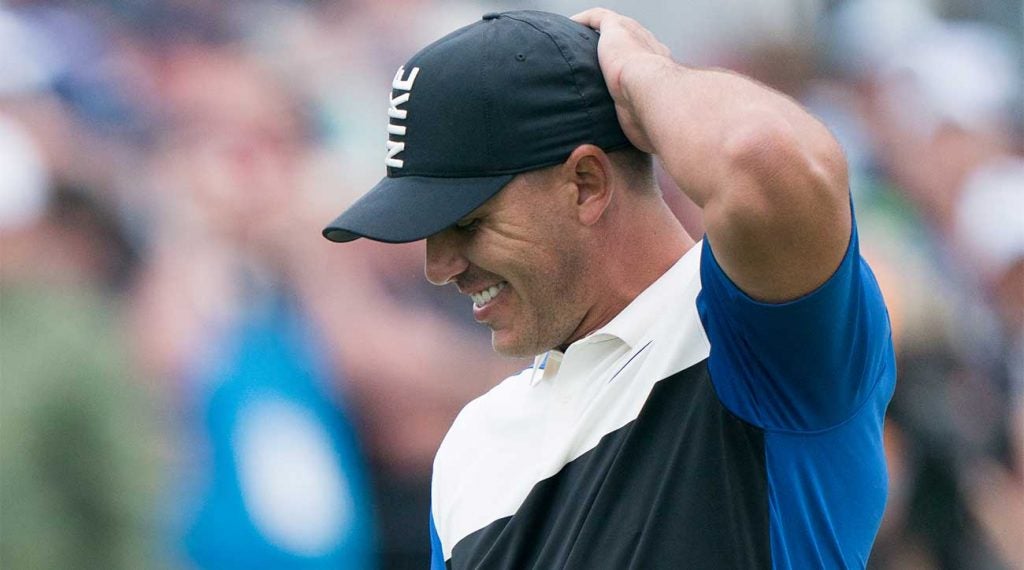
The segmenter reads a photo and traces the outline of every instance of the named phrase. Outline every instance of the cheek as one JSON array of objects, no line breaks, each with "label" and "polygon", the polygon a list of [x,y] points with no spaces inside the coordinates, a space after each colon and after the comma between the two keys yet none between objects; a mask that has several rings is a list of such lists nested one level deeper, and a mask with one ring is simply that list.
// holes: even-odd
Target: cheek
[{"label": "cheek", "polygon": [[540,325],[549,328],[563,328],[580,310],[581,301],[580,288],[583,267],[578,257],[568,252],[550,253],[546,256],[538,257],[526,268],[526,272],[520,278],[522,293],[521,298]]},{"label": "cheek", "polygon": [[510,263],[506,268],[507,273],[503,275],[524,300],[531,304],[544,304],[556,296],[564,279],[562,272],[559,258],[539,251],[527,251],[518,256],[514,263]]},{"label": "cheek", "polygon": [[474,266],[485,272],[501,277],[515,286],[534,280],[535,276],[546,264],[544,255],[538,255],[540,249],[532,245],[499,233],[495,231],[483,230],[472,239],[465,251],[467,260]]}]

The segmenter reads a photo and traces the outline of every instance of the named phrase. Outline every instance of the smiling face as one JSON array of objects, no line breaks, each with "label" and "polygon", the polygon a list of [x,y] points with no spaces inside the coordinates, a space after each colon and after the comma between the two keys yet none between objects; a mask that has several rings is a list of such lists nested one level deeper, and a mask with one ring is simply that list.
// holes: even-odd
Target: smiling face
[{"label": "smiling face", "polygon": [[586,315],[588,304],[586,291],[587,257],[573,209],[575,199],[572,190],[559,177],[556,167],[519,175],[495,196],[451,227],[428,238],[425,272],[431,282],[438,285],[454,282],[460,291],[473,299],[474,318],[492,329],[492,345],[497,352],[510,356],[533,356],[569,341]]}]

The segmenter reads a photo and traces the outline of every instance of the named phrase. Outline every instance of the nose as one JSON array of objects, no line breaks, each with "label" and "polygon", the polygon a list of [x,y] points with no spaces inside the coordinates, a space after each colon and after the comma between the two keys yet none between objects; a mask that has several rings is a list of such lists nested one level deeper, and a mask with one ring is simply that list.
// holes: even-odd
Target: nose
[{"label": "nose", "polygon": [[468,269],[469,263],[463,253],[462,242],[454,229],[448,229],[428,237],[426,243],[425,274],[429,282],[435,285],[445,285]]}]

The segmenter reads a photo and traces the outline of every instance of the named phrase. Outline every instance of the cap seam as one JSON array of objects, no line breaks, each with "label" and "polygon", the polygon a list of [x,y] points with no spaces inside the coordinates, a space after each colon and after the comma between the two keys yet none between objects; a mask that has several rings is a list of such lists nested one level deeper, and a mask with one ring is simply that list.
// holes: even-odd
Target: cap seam
[{"label": "cap seam", "polygon": [[[481,81],[479,82],[482,90],[484,120],[483,121],[485,147],[484,151],[490,164],[498,163],[498,158],[493,144],[495,139],[494,134],[496,130],[494,124],[493,125],[495,116],[494,112],[495,102],[489,80],[493,74],[488,73],[490,66],[485,65],[480,67],[479,71]],[[489,50],[494,43],[493,39],[494,35],[494,26],[488,26],[489,37],[483,48]],[[492,61],[493,57],[485,57],[485,61]],[[493,56],[493,51],[489,51],[488,55]],[[484,80],[485,73],[488,80]]]},{"label": "cap seam", "polygon": [[[564,162],[569,155],[560,158],[542,162],[534,165],[489,171],[484,173],[447,172],[426,174],[422,173],[407,172],[397,176],[386,176],[389,178],[397,179],[411,176],[431,178],[487,178],[510,174],[516,174],[556,165]],[[601,146],[602,150],[610,152],[631,146],[633,145],[627,140],[620,144],[604,146]],[[594,144],[598,144],[595,140]]]},{"label": "cap seam", "polygon": [[403,173],[399,176],[391,176],[388,178],[400,178],[414,176],[433,178],[485,178],[510,174],[516,174],[563,163],[566,158],[560,158],[556,160],[546,161],[533,165],[497,170],[492,170],[485,173],[480,173],[468,174],[464,172],[447,172],[426,174],[418,173]]},{"label": "cap seam", "polygon": [[594,131],[594,124],[595,120],[591,113],[589,102],[581,90],[577,76],[577,71],[570,58],[566,55],[566,51],[560,43],[548,32],[540,28],[531,22],[507,14],[503,14],[510,19],[523,23],[543,34],[555,45],[563,59],[569,67],[572,80],[573,87],[579,96],[582,103],[583,109],[588,119],[588,127],[590,131],[590,139],[597,140]]}]

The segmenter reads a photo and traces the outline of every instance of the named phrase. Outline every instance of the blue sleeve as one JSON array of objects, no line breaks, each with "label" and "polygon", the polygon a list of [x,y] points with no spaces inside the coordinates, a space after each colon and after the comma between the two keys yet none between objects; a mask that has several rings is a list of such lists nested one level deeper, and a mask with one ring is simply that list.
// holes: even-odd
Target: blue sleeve
[{"label": "blue sleeve", "polygon": [[435,525],[432,513],[429,518],[429,524],[431,551],[431,557],[430,570],[446,570],[442,547]]},{"label": "blue sleeve", "polygon": [[717,263],[712,246],[706,236],[702,247],[700,272],[702,288],[697,300],[698,311],[710,342],[709,371],[718,396],[725,406],[744,420],[765,429],[808,431],[826,429],[847,420],[868,397],[882,374],[887,356],[892,354],[888,317],[880,291],[871,270],[860,255],[855,221],[844,259],[829,280],[814,291],[794,301],[778,304],[754,301],[732,282]]}]

